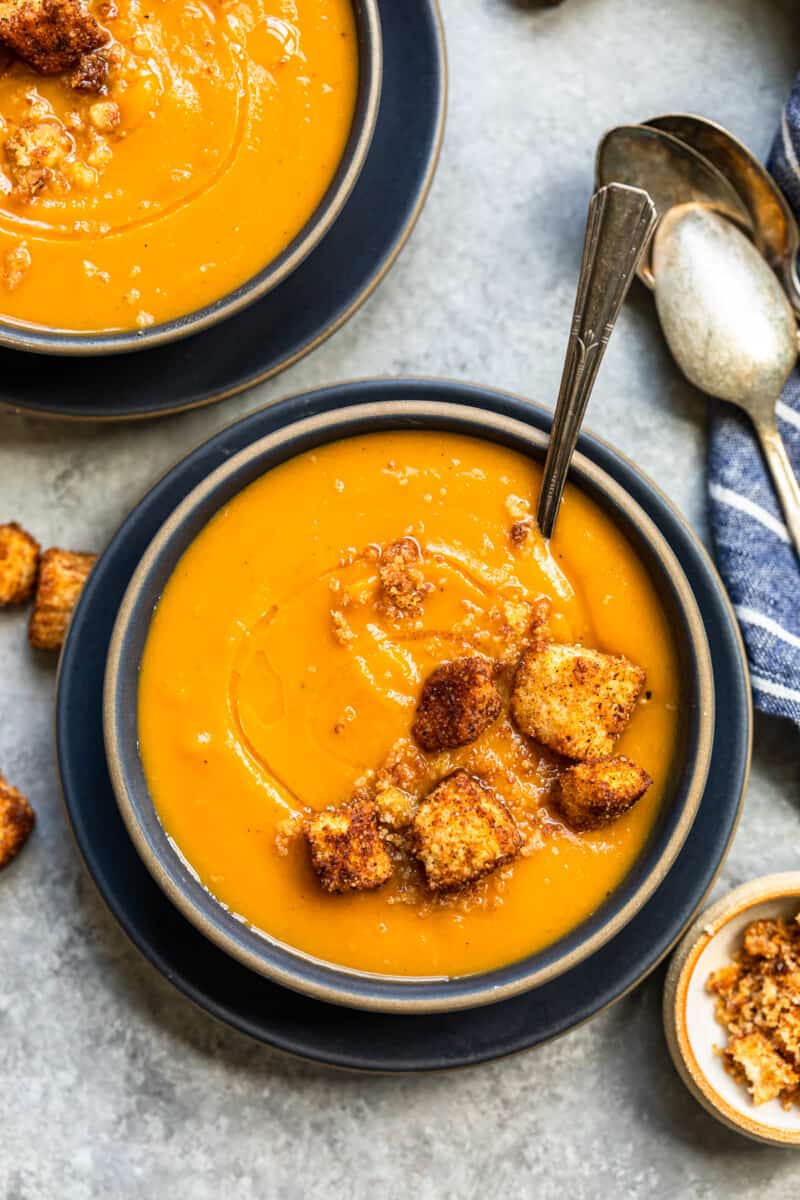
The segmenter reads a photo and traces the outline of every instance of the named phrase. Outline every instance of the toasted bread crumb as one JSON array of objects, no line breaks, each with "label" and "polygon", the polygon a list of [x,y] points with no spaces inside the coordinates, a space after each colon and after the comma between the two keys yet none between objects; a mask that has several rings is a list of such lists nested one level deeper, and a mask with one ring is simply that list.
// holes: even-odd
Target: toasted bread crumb
[{"label": "toasted bread crumb", "polygon": [[415,719],[412,726],[412,733],[419,745],[428,752],[456,748],[473,742],[500,714],[502,703],[495,684],[495,666],[488,658],[474,655],[443,663],[432,671],[424,683]]},{"label": "toasted bread crumb", "polygon": [[440,783],[420,805],[413,820],[411,838],[412,850],[423,866],[428,886],[435,892],[454,890],[478,879],[510,861],[521,849],[523,838],[509,810],[498,795],[464,770],[457,770]]},{"label": "toasted bread crumb", "polygon": [[632,808],[653,783],[646,771],[623,755],[605,760],[581,762],[566,769],[558,778],[555,790],[555,802],[570,825],[578,831],[597,829],[614,821]]},{"label": "toasted bread crumb", "polygon": [[763,1034],[756,1032],[732,1040],[726,1048],[732,1062],[742,1070],[748,1081],[748,1088],[756,1106],[773,1099],[779,1098],[784,1091],[794,1089],[800,1081],[800,1077],[771,1046]]},{"label": "toasted bread crumb", "polygon": [[422,551],[417,541],[410,537],[402,537],[385,545],[380,555],[379,564],[379,575],[382,592],[381,600],[390,616],[413,616],[420,614],[425,598],[432,588],[426,583],[422,563]]},{"label": "toasted bread crumb", "polygon": [[579,760],[607,758],[612,752],[615,743],[629,722],[645,682],[645,672],[624,657],[609,655],[580,646],[537,640],[524,652],[516,673],[511,703],[512,716],[521,731],[566,757]]},{"label": "toasted bread crumb", "polygon": [[381,836],[378,823],[378,811],[375,804],[366,799],[357,798],[342,806],[323,810],[306,823],[306,834],[310,848],[312,865],[323,888],[330,893],[375,889],[387,881],[393,872],[392,862]]},{"label": "toasted bread crumb", "polygon": [[79,553],[52,548],[45,551],[41,557],[38,583],[29,626],[29,642],[36,649],[57,650],[62,646],[72,613],[97,556],[89,553]]},{"label": "toasted bread crumb", "polygon": [[27,799],[24,795],[7,783],[4,777],[0,773],[0,870],[8,865],[19,853],[27,841],[35,825],[35,813]]},{"label": "toasted bread crumb", "polygon": [[34,592],[39,563],[40,547],[38,542],[16,522],[0,525],[0,607],[26,602]]}]

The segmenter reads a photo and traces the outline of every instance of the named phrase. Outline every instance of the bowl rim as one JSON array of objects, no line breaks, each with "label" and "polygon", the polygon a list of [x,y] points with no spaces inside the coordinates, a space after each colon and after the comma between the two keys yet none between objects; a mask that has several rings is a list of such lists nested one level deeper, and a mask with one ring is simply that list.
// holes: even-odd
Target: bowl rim
[{"label": "bowl rim", "polygon": [[716,1119],[734,1131],[756,1141],[782,1147],[800,1147],[800,1129],[787,1130],[749,1116],[729,1103],[715,1088],[697,1058],[689,1037],[686,1013],[689,986],[702,953],[710,943],[730,922],[753,908],[769,902],[776,902],[796,896],[800,906],[800,871],[786,871],[758,877],[734,888],[697,916],[681,940],[672,958],[664,985],[662,1017],[668,1049],[677,1072],[695,1099]]},{"label": "bowl rim", "polygon": [[[657,890],[678,855],[698,811],[707,778],[713,740],[715,704],[710,652],[697,602],[679,561],[652,520],[622,486],[578,451],[572,463],[583,480],[575,481],[604,495],[621,515],[623,531],[637,533],[662,565],[672,587],[691,650],[698,691],[687,739],[693,757],[684,770],[684,800],[674,827],[653,866],[620,909],[580,943],[548,965],[524,967],[551,946],[495,970],[463,976],[399,976],[361,971],[317,958],[237,919],[195,878],[195,885],[213,900],[214,921],[205,916],[163,864],[142,827],[124,766],[127,755],[133,754],[142,769],[137,746],[126,748],[118,725],[120,680],[128,664],[124,648],[143,590],[162,553],[193,513],[234,475],[273,452],[289,447],[281,462],[304,452],[294,444],[306,437],[316,438],[317,446],[358,434],[353,425],[366,422],[375,431],[388,427],[423,428],[454,428],[478,439],[503,440],[521,452],[543,457],[548,435],[516,418],[508,417],[490,407],[477,408],[450,400],[381,400],[355,403],[292,421],[244,447],[200,481],[162,523],[132,575],[115,620],[105,668],[103,703],[103,727],[110,779],[124,823],[143,862],[172,903],[210,940],[249,968],[284,986],[329,1003],[391,1013],[425,1013],[453,1011],[498,1002],[545,983],[580,963],[614,937]],[[222,921],[234,923],[237,934],[248,929],[258,941],[257,949],[244,947],[219,927]],[[264,957],[263,946],[270,946],[301,968],[287,968]],[[194,873],[157,819],[158,825],[176,863]],[[499,984],[491,982],[494,974],[516,969],[515,977]],[[166,577],[170,577],[180,556],[199,533],[199,528],[181,547]],[[368,994],[353,985],[375,983],[381,990]],[[424,989],[427,994],[402,994],[403,987]],[[324,981],[302,976],[303,964]],[[205,518],[202,528],[224,502],[223,498]],[[444,990],[455,982],[461,985],[457,994]],[[249,479],[231,492],[238,495],[253,479]]]},{"label": "bowl rim", "polygon": [[356,23],[359,54],[359,76],[354,112],[346,144],[332,179],[311,215],[282,251],[241,284],[200,308],[142,330],[128,330],[103,332],[66,330],[0,319],[0,347],[58,357],[80,357],[105,356],[142,351],[189,337],[228,319],[276,288],[312,253],[332,227],[344,208],[364,166],[376,127],[382,92],[383,62],[382,26],[378,0],[351,0]]}]

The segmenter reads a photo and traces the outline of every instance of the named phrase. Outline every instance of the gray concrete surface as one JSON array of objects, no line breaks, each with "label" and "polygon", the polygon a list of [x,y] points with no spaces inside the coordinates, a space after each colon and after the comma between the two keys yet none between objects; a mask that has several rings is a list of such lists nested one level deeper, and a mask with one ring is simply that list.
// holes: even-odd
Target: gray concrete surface
[{"label": "gray concrete surface", "polygon": [[[38,833],[22,859],[0,878],[0,1199],[5,1200],[316,1197],[655,1197],[796,1197],[800,1189],[800,1158],[754,1146],[723,1130],[694,1103],[672,1070],[660,1031],[660,976],[584,1028],[535,1053],[452,1076],[388,1079],[344,1076],[285,1059],[225,1029],[189,1005],[133,951],[93,891],[65,826],[52,762],[51,711],[55,672],[25,649],[22,616],[0,616],[0,766],[31,795],[40,815]],[[342,333],[282,377],[242,398],[191,415],[139,427],[80,428],[0,416],[0,515],[24,520],[44,542],[99,548],[151,479],[181,453],[235,417],[285,393],[340,379],[376,373],[428,373],[487,381],[549,401],[556,387],[568,325],[595,142],[605,126],[671,109],[695,110],[718,118],[764,153],[800,55],[795,0],[572,0],[544,12],[505,0],[444,0],[453,90],[441,171],[416,234],[389,279]],[[592,402],[589,422],[643,464],[704,534],[705,402],[678,378],[661,342],[647,295],[639,293],[625,311]],[[799,866],[798,737],[792,728],[759,720],[748,806],[719,888],[768,871]]]}]

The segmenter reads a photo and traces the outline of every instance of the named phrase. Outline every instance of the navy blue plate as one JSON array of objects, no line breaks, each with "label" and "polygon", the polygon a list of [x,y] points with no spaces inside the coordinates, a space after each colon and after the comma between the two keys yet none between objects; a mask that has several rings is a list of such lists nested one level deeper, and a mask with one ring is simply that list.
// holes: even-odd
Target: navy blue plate
[{"label": "navy blue plate", "polygon": [[435,173],[444,125],[446,93],[446,66],[443,30],[436,0],[379,0],[384,53],[381,107],[369,154],[345,209],[323,241],[286,281],[244,311],[197,335],[164,346],[111,357],[72,358],[45,356],[0,348],[0,406],[45,416],[89,420],[122,420],[163,415],[221,400],[279,373],[325,340],[361,306],[391,267],[415,225]]},{"label": "navy blue plate", "polygon": [[208,941],[176,911],[149,874],[130,841],[116,805],[105,762],[101,705],[106,653],[118,606],[143,552],[167,516],[202,479],[241,448],[294,420],[348,404],[425,399],[485,407],[547,430],[551,414],[518,398],[454,383],[420,380],[383,380],[344,385],[292,398],[232,425],[184,459],[148,493],[123,524],[94,569],[75,614],[61,661],[57,705],[57,748],[65,800],[78,844],[103,897],[130,938],[162,973],[197,1004],[238,1029],[282,1050],[333,1065],[371,1071],[433,1070],[478,1063],[532,1047],[577,1025],[636,985],[662,959],[692,919],[714,881],[736,826],[749,764],[751,729],[750,695],[745,661],[735,619],[717,576],[698,541],[657,490],[613,450],[590,436],[582,436],[579,448],[625,488],[658,525],[678,557],[694,591],[705,623],[714,667],[717,715],[711,770],[700,811],[678,859],[656,894],[618,936],[579,967],[531,992],[493,1006],[442,1015],[396,1016],[329,1006],[285,990],[246,969]]}]

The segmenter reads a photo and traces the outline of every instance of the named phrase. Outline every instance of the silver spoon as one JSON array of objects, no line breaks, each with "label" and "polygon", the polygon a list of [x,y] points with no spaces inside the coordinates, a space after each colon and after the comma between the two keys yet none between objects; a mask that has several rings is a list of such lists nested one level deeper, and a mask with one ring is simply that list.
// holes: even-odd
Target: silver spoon
[{"label": "silver spoon", "polygon": [[[642,125],[616,127],[608,131],[599,144],[596,160],[596,177],[598,185],[618,181],[646,190],[653,200],[660,218],[676,205],[693,201],[702,202],[714,208],[749,231],[752,227],[751,215],[738,192],[719,169],[690,146],[668,132]],[[638,273],[645,285],[652,289],[653,279],[649,256],[643,256]]]},{"label": "silver spoon", "polygon": [[702,205],[690,204],[674,208],[661,222],[655,235],[652,254],[656,305],[667,342],[682,371],[695,386],[713,396],[735,403],[749,414],[757,430],[794,545],[800,555],[800,488],[776,424],[775,407],[797,357],[797,327],[794,313],[777,278],[750,240],[728,221]]},{"label": "silver spoon", "polygon": [[767,170],[748,148],[723,127],[707,119],[695,115],[678,113],[664,115],[649,120],[643,124],[670,134],[689,145],[720,171],[739,193],[751,216],[754,242],[781,279],[795,312],[800,316],[800,286],[796,266],[800,240],[797,222],[782,193]]},{"label": "silver spoon", "polygon": [[596,192],[590,203],[582,259],[572,323],[538,502],[537,523],[545,539],[551,537],[562,498],[570,462],[597,373],[620,310],[656,222],[656,208],[646,191],[613,182]]}]

